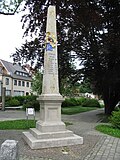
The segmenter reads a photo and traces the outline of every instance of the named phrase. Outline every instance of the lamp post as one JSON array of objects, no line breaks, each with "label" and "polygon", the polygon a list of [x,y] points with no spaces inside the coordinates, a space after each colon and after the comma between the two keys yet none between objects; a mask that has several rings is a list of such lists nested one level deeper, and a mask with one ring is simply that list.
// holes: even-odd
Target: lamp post
[{"label": "lamp post", "polygon": [[3,87],[3,71],[4,67],[2,66],[0,66],[1,76],[1,92],[2,102],[2,106],[1,110],[4,111],[5,111],[5,87]]}]

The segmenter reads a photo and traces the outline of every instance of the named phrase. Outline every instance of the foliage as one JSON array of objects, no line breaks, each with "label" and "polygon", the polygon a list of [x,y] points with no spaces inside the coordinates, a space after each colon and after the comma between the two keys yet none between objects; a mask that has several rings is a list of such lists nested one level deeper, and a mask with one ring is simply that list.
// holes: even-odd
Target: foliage
[{"label": "foliage", "polygon": [[87,99],[83,97],[79,97],[81,98],[66,98],[62,103],[62,107],[66,107],[75,106],[79,106]]},{"label": "foliage", "polygon": [[12,99],[12,97],[10,96],[6,96],[5,99],[6,102]]},{"label": "foliage", "polygon": [[10,99],[7,103],[7,106],[19,106],[20,104],[18,100],[14,98]]},{"label": "foliage", "polygon": [[14,15],[17,11],[20,5],[23,0],[0,0],[0,14],[7,15]]},{"label": "foliage", "polygon": [[37,96],[33,95],[29,95],[27,96],[13,96],[15,97],[7,96],[5,98],[5,106],[17,106],[25,104],[28,102],[29,102],[33,101],[35,104],[34,100],[35,102],[37,98]]},{"label": "foliage", "polygon": [[24,96],[25,98],[26,103],[27,102],[32,101],[37,99],[37,96],[35,95],[26,95],[28,96]]},{"label": "foliage", "polygon": [[60,93],[64,96],[70,97],[79,96],[79,89],[80,83],[79,82],[75,82],[73,85],[73,82],[67,77],[66,79],[62,79],[61,81],[60,88]]},{"label": "foliage", "polygon": [[119,111],[113,111],[111,116],[109,118],[111,124],[115,127],[119,129],[120,129],[120,108]]},{"label": "foliage", "polygon": [[42,72],[41,74],[39,70],[38,72],[36,72],[33,78],[32,83],[32,91],[37,93],[37,95],[40,95],[42,91]]},{"label": "foliage", "polygon": [[[27,96],[14,96],[13,98],[19,101],[19,105],[23,105],[25,101],[26,97]],[[11,96],[11,98],[12,98],[12,97]]]},{"label": "foliage", "polygon": [[[45,29],[46,21],[47,9],[49,5],[55,5],[57,10],[57,29],[58,41],[59,73],[60,85],[62,80],[68,78],[71,82],[73,84],[79,80],[82,76],[89,79],[90,83],[96,94],[102,95],[105,105],[105,113],[110,114],[114,109],[116,105],[120,99],[120,88],[118,87],[120,84],[120,73],[118,69],[120,66],[120,4],[119,0],[112,1],[108,0],[100,1],[102,0],[84,0],[78,1],[74,0],[68,1],[48,0],[44,1],[34,0],[28,0],[25,5],[25,9],[29,9],[29,13],[24,15],[22,20],[23,22],[23,26],[26,30],[24,36],[34,35],[35,34],[37,38],[33,40],[22,45],[21,49],[17,49],[16,53],[13,56],[15,61],[24,61],[25,58],[27,63],[27,61],[31,61],[31,65],[32,64],[37,61],[36,67],[41,67],[43,62],[44,45]],[[83,67],[80,69],[75,69],[72,65],[74,59],[79,59],[80,63]]]},{"label": "foliage", "polygon": [[34,111],[39,111],[40,109],[40,105],[38,101],[36,100],[31,100],[33,101],[29,101],[24,104],[23,105],[23,109],[26,110],[26,108],[34,108],[36,110]]},{"label": "foliage", "polygon": [[[111,113],[114,109],[120,98],[120,89],[119,91],[118,87],[120,84],[120,72],[116,69],[120,67],[120,28],[118,27],[120,24],[120,3],[118,0],[114,1],[106,0],[104,2],[100,1],[99,2],[95,12],[99,14],[97,15],[96,16],[93,12],[94,18],[95,19],[93,19],[95,23],[86,21],[87,24],[85,25],[87,36],[85,37],[86,39],[86,45],[88,42],[88,45],[85,51],[84,55],[82,51],[80,56],[82,60],[83,58],[84,72],[84,76],[88,78],[89,78],[90,82],[92,85],[95,93],[97,93],[102,96],[103,99],[105,104],[105,113],[107,114],[111,114]],[[93,2],[93,4],[93,9],[95,6]],[[101,12],[101,17],[100,15]],[[101,30],[102,32],[99,31]]]},{"label": "foliage", "polygon": [[82,104],[83,107],[96,107],[100,108],[100,104],[99,104],[98,100],[94,99],[91,99],[87,98]]},{"label": "foliage", "polygon": [[103,133],[111,136],[120,138],[120,129],[114,128],[113,126],[107,125],[98,125],[96,126],[96,130],[97,130]]},{"label": "foliage", "polygon": [[85,97],[81,97],[79,98],[66,98],[62,103],[62,108],[65,107],[65,108],[70,107],[76,106],[89,107],[93,107],[100,108],[101,107],[98,101],[99,100],[94,99],[84,98]]},{"label": "foliage", "polygon": [[77,105],[77,100],[74,98],[66,98],[65,101],[62,102],[62,107],[66,107],[75,106]]},{"label": "foliage", "polygon": [[72,106],[68,107],[64,107],[61,109],[61,113],[64,114],[70,115],[80,113],[89,111],[97,109],[98,108],[93,107],[89,107],[75,106],[70,107]]},{"label": "foliage", "polygon": [[81,81],[80,88],[80,93],[92,93],[91,85],[88,79],[85,79],[82,83]]}]

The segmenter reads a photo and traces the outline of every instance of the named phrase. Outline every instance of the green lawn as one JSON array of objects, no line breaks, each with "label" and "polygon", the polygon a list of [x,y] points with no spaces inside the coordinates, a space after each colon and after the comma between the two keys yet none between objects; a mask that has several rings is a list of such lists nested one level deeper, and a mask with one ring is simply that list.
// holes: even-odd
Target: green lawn
[{"label": "green lawn", "polygon": [[62,107],[62,114],[65,114],[70,115],[79,113],[84,112],[91,111],[92,110],[99,109],[95,107],[85,107],[77,106],[73,106],[71,107]]},{"label": "green lawn", "polygon": [[[0,121],[0,130],[26,130],[30,128],[35,128],[36,122],[37,121],[31,120],[26,120],[22,119],[24,120],[14,120],[4,121]],[[69,122],[65,122],[66,126],[71,125],[73,124]]]},{"label": "green lawn", "polygon": [[32,128],[36,127],[35,126],[35,121],[33,120],[11,120],[9,121],[0,121],[0,130],[2,130],[6,129],[4,130],[9,129],[7,130],[12,129],[19,130],[20,128],[20,130],[24,129],[22,130]]},{"label": "green lawn", "polygon": [[116,128],[112,127],[114,126],[109,125],[105,124],[107,125],[101,125],[103,124],[99,125],[96,126],[96,130],[97,130],[105,134],[107,134],[115,137],[120,138],[120,129]]}]

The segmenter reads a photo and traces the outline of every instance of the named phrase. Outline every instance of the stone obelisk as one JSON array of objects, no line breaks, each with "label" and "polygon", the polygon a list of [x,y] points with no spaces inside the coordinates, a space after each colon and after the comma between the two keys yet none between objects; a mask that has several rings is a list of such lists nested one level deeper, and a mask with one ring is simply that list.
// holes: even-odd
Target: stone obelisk
[{"label": "stone obelisk", "polygon": [[36,128],[31,128],[29,132],[23,132],[23,136],[25,140],[32,149],[46,148],[53,147],[65,146],[70,145],[83,144],[83,138],[74,134],[73,133],[73,132],[66,129],[65,125],[61,120],[61,104],[64,99],[63,98],[60,94],[59,92],[58,77],[58,66],[57,47],[57,43],[56,22],[56,13],[55,6],[49,6],[47,16],[47,21],[46,34],[45,43],[44,64],[44,69],[43,80],[42,93],[39,97],[38,99],[40,103],[40,118],[37,122],[36,124]]}]

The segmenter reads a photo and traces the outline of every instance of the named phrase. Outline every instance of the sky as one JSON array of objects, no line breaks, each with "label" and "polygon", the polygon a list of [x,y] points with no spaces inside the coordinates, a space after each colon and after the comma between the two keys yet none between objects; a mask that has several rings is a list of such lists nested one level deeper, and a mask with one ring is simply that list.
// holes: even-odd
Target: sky
[{"label": "sky", "polygon": [[10,58],[11,53],[15,53],[15,49],[16,47],[20,47],[23,42],[24,42],[22,38],[23,35],[22,24],[20,21],[21,19],[21,15],[19,14],[14,15],[10,16],[0,15],[0,59],[7,60],[5,61],[13,62],[12,58]]}]

